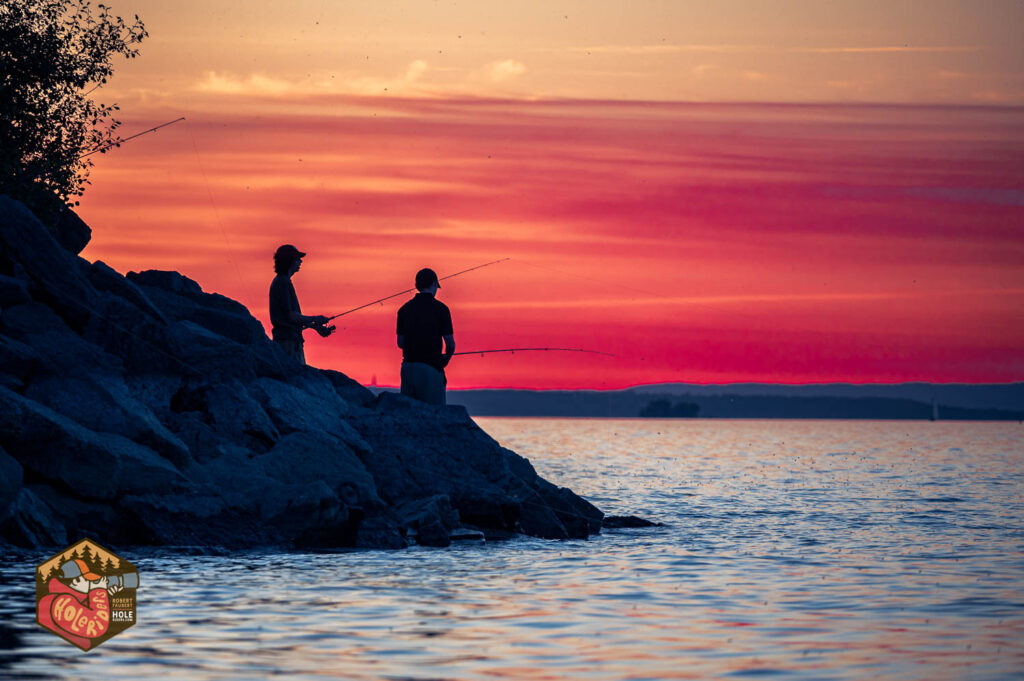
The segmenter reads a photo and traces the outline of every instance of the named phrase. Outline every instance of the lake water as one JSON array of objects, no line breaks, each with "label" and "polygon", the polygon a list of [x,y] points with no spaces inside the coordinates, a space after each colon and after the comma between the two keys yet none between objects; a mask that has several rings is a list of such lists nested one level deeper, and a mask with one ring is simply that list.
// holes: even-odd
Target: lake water
[{"label": "lake water", "polygon": [[1024,679],[1024,425],[1014,423],[667,420],[487,419],[479,423],[505,445],[528,457],[543,476],[582,494],[610,514],[634,514],[665,523],[661,528],[609,531],[588,541],[555,542],[531,539],[439,549],[311,554],[244,553],[218,557],[112,547],[140,566],[139,624],[90,653],[83,653],[33,623],[33,563],[49,556],[10,562],[0,568],[4,589],[0,605],[0,677],[127,679],[341,678],[346,679],[684,679],[768,677],[806,679]]}]

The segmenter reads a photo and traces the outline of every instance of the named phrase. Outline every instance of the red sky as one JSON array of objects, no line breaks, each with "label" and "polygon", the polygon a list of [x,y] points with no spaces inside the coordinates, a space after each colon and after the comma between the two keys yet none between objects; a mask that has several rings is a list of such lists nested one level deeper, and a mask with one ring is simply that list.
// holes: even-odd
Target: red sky
[{"label": "red sky", "polygon": [[[188,119],[99,158],[80,212],[95,230],[84,257],[102,260],[119,270],[178,269],[205,288],[241,300],[265,323],[272,250],[287,241],[310,253],[294,282],[306,313],[334,314],[410,286],[416,269],[430,265],[442,275],[503,257],[512,260],[444,282],[439,297],[452,308],[459,351],[519,346],[577,347],[612,352],[616,357],[541,352],[456,358],[449,371],[449,387],[613,388],[655,382],[1024,381],[1024,108],[980,105],[967,94],[952,102],[803,103],[798,91],[761,103],[668,101],[639,90],[614,99],[595,86],[573,97],[543,79],[542,91],[497,92],[492,86],[533,73],[523,56],[490,62],[488,86],[409,89],[434,67],[413,62],[393,90],[367,94],[354,86],[326,87],[282,73],[195,71],[153,70],[159,93],[130,86],[145,81],[145,42],[121,92],[126,134],[184,114]],[[341,318],[340,333],[326,341],[310,333],[305,347],[311,364],[338,369],[365,383],[397,384],[400,352],[394,345],[394,318],[400,299]],[[819,43],[838,49],[851,43],[824,32]],[[189,54],[186,61],[215,65],[222,56]],[[374,55],[406,49],[385,44]]]}]

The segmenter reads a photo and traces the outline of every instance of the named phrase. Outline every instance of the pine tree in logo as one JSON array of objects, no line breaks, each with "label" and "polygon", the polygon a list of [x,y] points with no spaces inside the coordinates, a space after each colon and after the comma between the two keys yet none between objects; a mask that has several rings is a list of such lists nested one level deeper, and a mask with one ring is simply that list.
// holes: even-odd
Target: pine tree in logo
[{"label": "pine tree in logo", "polygon": [[90,569],[93,569],[95,566],[95,559],[93,554],[88,543],[85,543],[81,550],[82,554],[82,558]]}]

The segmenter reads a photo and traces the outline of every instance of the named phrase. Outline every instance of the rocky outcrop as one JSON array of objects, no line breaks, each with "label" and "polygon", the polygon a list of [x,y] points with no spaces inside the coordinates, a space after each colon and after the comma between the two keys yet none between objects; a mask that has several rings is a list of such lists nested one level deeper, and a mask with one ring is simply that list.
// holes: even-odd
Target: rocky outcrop
[{"label": "rocky outcrop", "polygon": [[446,547],[453,538],[507,537],[516,532],[553,539],[583,538],[600,531],[603,514],[583,499],[540,478],[527,460],[504,448],[482,431],[461,407],[431,407],[388,392],[378,397],[343,374],[300,365],[282,353],[244,306],[225,297],[204,292],[198,283],[175,272],[144,271],[123,276],[100,261],[91,263],[77,256],[88,240],[89,228],[68,218],[67,231],[42,225],[23,205],[0,196],[0,541],[27,546],[62,544],[86,534],[112,544],[399,548],[411,542]]}]

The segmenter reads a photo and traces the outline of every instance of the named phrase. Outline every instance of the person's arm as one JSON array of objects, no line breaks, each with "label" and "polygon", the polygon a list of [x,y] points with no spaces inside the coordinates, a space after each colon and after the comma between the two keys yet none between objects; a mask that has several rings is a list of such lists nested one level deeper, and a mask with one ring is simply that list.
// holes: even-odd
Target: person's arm
[{"label": "person's arm", "polygon": [[442,337],[444,342],[445,352],[443,358],[443,366],[447,366],[451,359],[455,351],[455,343],[453,334],[447,334]]},{"label": "person's arm", "polygon": [[397,345],[400,349],[404,349],[404,335],[400,334],[397,334]]},{"label": "person's arm", "polygon": [[304,328],[308,328],[313,326],[326,324],[329,320],[326,316],[320,315],[307,316],[293,310],[289,315],[289,319],[292,323],[300,326]]}]

